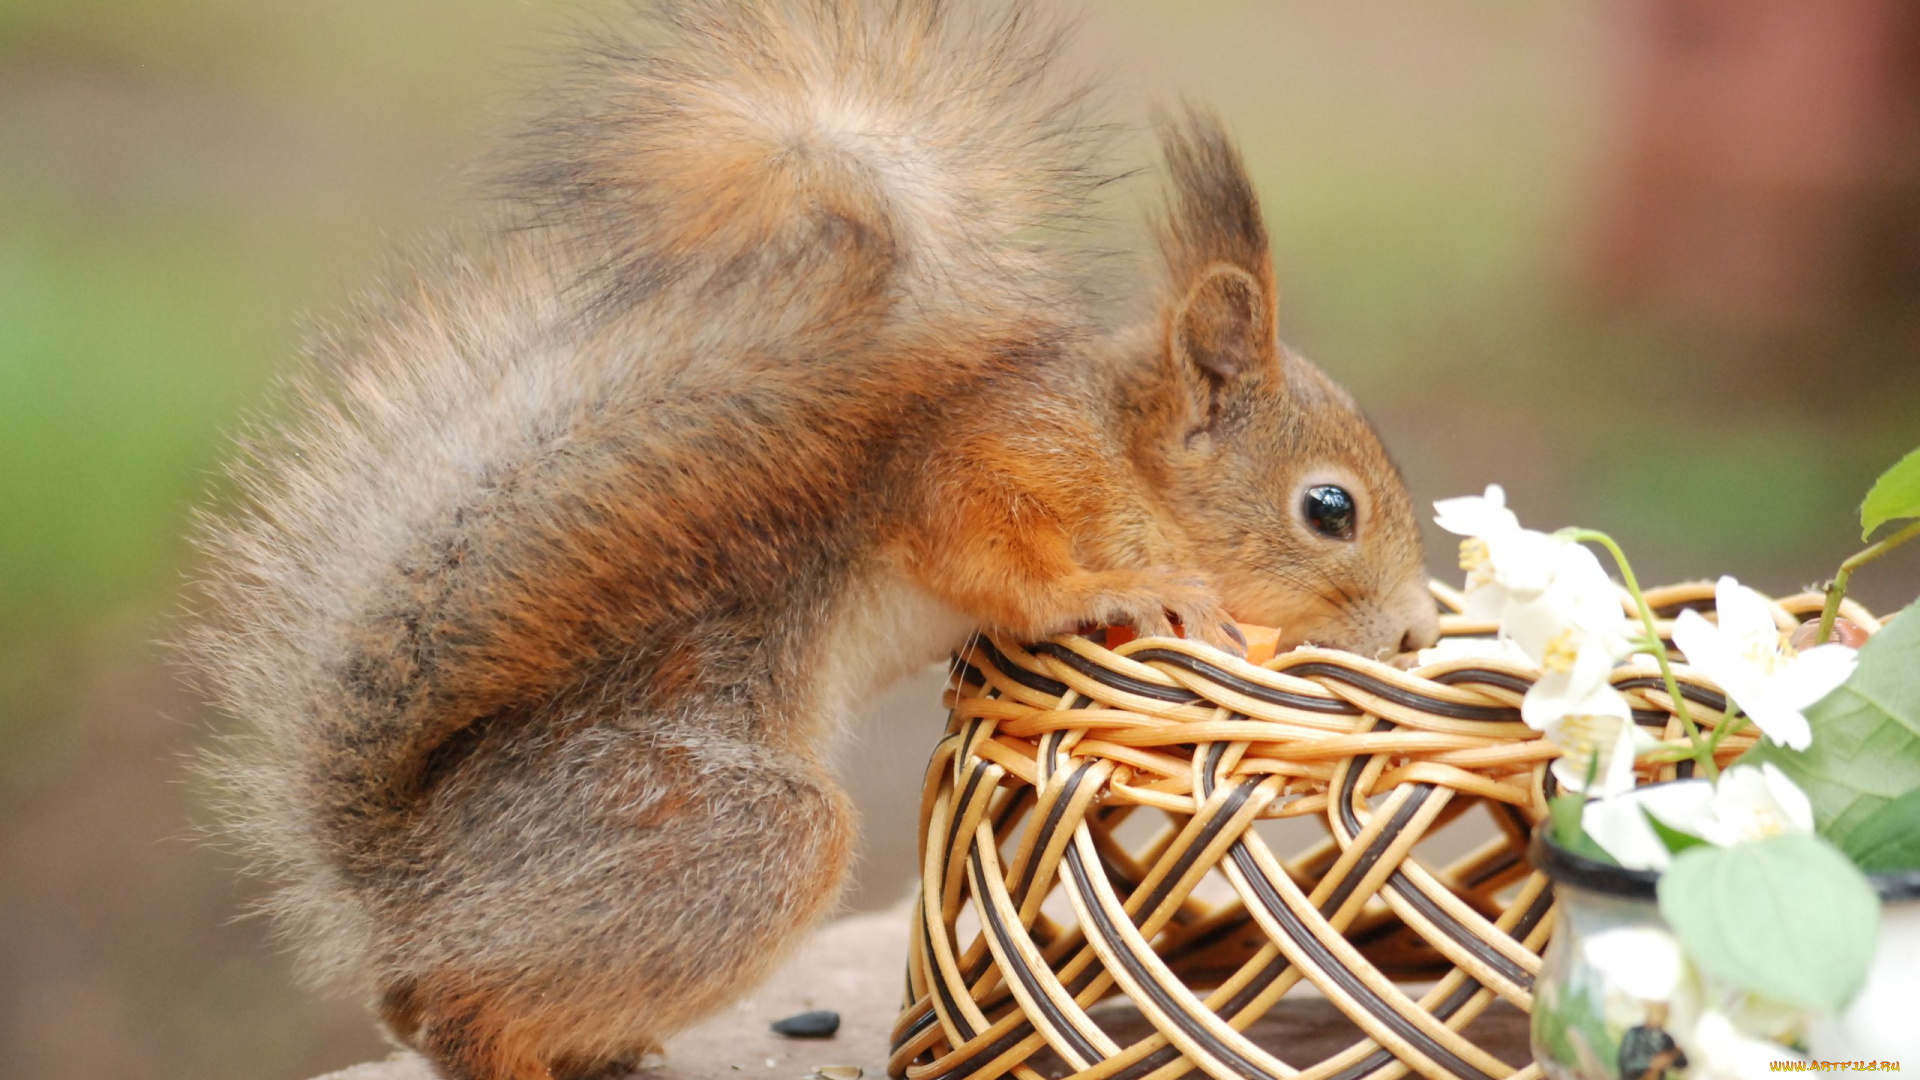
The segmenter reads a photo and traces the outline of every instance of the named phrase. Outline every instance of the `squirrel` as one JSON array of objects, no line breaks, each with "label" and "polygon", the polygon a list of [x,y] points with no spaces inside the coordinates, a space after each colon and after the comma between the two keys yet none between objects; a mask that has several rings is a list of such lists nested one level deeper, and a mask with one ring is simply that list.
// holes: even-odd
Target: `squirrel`
[{"label": "squirrel", "polygon": [[1118,319],[1083,224],[1110,171],[1086,83],[1064,73],[1060,33],[1022,3],[967,8],[941,0],[658,0],[647,19],[597,42],[504,159],[499,210],[438,250],[413,257],[310,346],[286,410],[239,453],[236,507],[206,517],[200,603],[182,640],[191,670],[236,727],[212,752],[235,834],[281,887],[267,904],[312,978],[363,992],[388,1031],[451,1080],[580,1080],[616,1073],[752,987],[835,902],[856,835],[851,806],[823,763],[837,728],[880,687],[947,654],[977,628],[1030,641],[1100,623],[1237,648],[1232,620],[1283,628],[1282,647],[1309,642],[1381,657],[1431,644],[1437,629],[1409,495],[1373,430],[1344,391],[1278,340],[1275,274],[1255,190],[1220,122],[1192,109],[1161,123],[1167,185],[1156,296]]}]

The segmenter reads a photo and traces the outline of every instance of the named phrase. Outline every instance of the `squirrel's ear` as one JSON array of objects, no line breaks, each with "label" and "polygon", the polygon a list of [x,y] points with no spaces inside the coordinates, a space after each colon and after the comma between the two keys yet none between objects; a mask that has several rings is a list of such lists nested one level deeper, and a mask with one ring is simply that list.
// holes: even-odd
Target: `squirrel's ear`
[{"label": "squirrel's ear", "polygon": [[1232,381],[1267,366],[1273,355],[1270,321],[1264,312],[1270,308],[1258,279],[1246,271],[1223,262],[1207,269],[1189,289],[1174,311],[1168,342],[1175,361],[1204,375],[1210,381]]},{"label": "squirrel's ear", "polygon": [[1277,297],[1267,237],[1259,205],[1242,159],[1216,119],[1191,112],[1180,121],[1163,126],[1162,141],[1171,188],[1160,239],[1170,285],[1165,341],[1171,358],[1189,377],[1198,376],[1215,396],[1234,383],[1250,377],[1281,378],[1277,333]]}]

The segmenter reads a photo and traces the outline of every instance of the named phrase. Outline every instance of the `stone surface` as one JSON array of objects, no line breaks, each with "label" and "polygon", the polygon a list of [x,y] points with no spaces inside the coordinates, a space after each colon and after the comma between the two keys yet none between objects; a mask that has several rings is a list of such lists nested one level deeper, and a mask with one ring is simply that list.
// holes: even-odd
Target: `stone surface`
[{"label": "stone surface", "polygon": [[[852,917],[827,925],[769,982],[749,998],[668,1043],[665,1060],[637,1075],[642,1080],[803,1080],[818,1066],[858,1066],[867,1080],[884,1080],[888,1036],[899,1007],[903,984],[908,908],[904,905],[885,912]],[[1350,1044],[1357,1032],[1325,999],[1303,996],[1297,991],[1253,1027],[1250,1036],[1292,1063],[1311,1063]],[[1528,1062],[1526,1016],[1499,1003],[1475,1021],[1470,1034],[1516,1068]],[[319,1080],[437,1080],[431,1069],[417,1055],[404,1053],[327,1075]],[[814,1009],[835,1009],[843,1019],[837,1035],[827,1039],[793,1039],[774,1034],[768,1026],[776,1020]],[[1103,1027],[1123,1042],[1148,1031],[1136,1012],[1110,1001],[1095,1010]],[[1034,1061],[1044,1074],[1057,1077],[1066,1071],[1059,1062]]]}]

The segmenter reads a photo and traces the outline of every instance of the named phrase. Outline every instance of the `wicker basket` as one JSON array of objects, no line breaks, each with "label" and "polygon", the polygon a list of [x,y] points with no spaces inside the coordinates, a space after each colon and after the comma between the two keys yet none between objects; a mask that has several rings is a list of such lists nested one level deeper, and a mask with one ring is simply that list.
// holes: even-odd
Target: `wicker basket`
[{"label": "wicker basket", "polygon": [[[909,961],[907,1003],[894,1031],[890,1074],[920,1080],[1069,1077],[1085,1080],[1166,1080],[1195,1069],[1215,1077],[1386,1080],[1410,1071],[1439,1080],[1539,1075],[1495,1056],[1468,1026],[1499,999],[1524,1012],[1551,920],[1552,893],[1522,857],[1531,827],[1543,816],[1551,746],[1519,721],[1517,706],[1535,672],[1496,661],[1454,660],[1407,672],[1338,651],[1299,649],[1256,666],[1177,639],[1136,640],[1111,650],[1087,638],[1066,637],[1033,646],[978,639],[955,664],[950,725],[930,764],[922,807],[922,888]],[[1305,1061],[1298,1040],[1279,1050],[1257,1043],[1246,1030],[1283,1001],[1311,1004],[1349,1036]],[[1640,725],[1669,739],[1683,736],[1657,671],[1648,662],[1614,674]],[[1682,667],[1681,690],[1703,728],[1720,722],[1725,699],[1713,685]],[[1656,589],[1648,598],[1662,618],[1714,604],[1712,585]],[[1491,635],[1494,626],[1466,621],[1458,592],[1435,585],[1445,636]],[[1778,601],[1775,614],[1784,629],[1820,609],[1817,594]],[[1439,858],[1445,830],[1479,816],[1479,840]],[[1115,996],[1139,1012],[1130,1025],[1110,1023],[1113,1006],[1089,1008]],[[1752,739],[1731,735],[1719,753],[1736,757]],[[1851,603],[1845,613],[1871,631],[1878,624]],[[1643,779],[1669,778],[1675,765],[1643,772]]]}]

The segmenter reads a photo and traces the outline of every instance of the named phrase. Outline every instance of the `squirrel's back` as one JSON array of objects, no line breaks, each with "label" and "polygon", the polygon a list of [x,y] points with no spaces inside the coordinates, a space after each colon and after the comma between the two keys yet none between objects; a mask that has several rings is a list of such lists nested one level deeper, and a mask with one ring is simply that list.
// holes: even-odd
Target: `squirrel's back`
[{"label": "squirrel's back", "polygon": [[379,877],[405,870],[409,815],[451,747],[496,725],[580,714],[589,695],[669,693],[695,660],[709,683],[776,644],[700,621],[760,603],[821,607],[860,542],[858,515],[914,424],[973,383],[1045,358],[1080,333],[1079,304],[1089,262],[1053,228],[1082,211],[1100,175],[1079,89],[1053,74],[1054,39],[1021,4],[957,15],[939,0],[687,0],[655,6],[634,39],[601,34],[542,120],[512,146],[497,226],[410,263],[315,341],[285,411],[236,469],[244,505],[204,526],[206,613],[187,634],[188,658],[220,706],[243,722],[218,755],[238,835],[284,886],[273,907],[317,976],[364,974],[376,951]]}]

